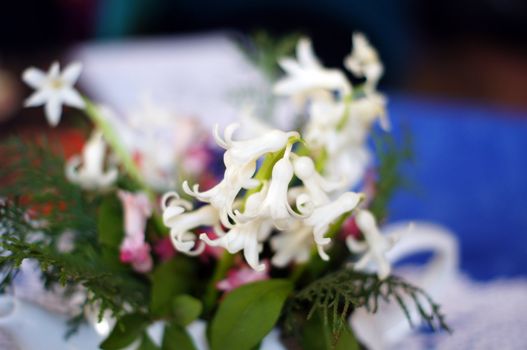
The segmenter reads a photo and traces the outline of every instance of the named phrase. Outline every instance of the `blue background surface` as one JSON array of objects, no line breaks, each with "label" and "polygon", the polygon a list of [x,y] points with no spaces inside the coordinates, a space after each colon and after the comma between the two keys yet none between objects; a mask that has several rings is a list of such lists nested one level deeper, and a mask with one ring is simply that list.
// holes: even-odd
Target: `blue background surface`
[{"label": "blue background surface", "polygon": [[473,278],[484,280],[498,277],[527,276],[527,115],[510,111],[438,101],[427,101],[389,94],[390,99],[388,108],[396,137],[401,137],[402,128],[409,125],[413,141],[414,163],[404,167],[404,175],[419,187],[417,192],[399,191],[390,204],[390,221],[414,219],[430,220],[446,226],[458,235],[461,248],[461,268]]}]

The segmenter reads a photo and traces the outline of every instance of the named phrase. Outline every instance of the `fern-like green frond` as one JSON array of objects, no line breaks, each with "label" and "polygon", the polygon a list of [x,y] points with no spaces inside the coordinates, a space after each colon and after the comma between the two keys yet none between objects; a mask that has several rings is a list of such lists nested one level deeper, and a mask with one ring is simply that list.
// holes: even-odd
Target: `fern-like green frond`
[{"label": "fern-like green frond", "polygon": [[414,306],[422,321],[434,330],[441,329],[450,331],[438,306],[427,293],[420,288],[412,285],[401,278],[396,276],[391,276],[384,280],[379,280],[376,275],[366,274],[346,269],[342,269],[316,280],[296,294],[293,301],[299,306],[307,306],[309,310],[308,318],[312,316],[314,312],[320,311],[325,323],[331,322],[334,334],[338,334],[353,308],[365,307],[371,312],[377,312],[380,299],[390,302],[395,302],[400,306],[412,326],[412,311]]}]

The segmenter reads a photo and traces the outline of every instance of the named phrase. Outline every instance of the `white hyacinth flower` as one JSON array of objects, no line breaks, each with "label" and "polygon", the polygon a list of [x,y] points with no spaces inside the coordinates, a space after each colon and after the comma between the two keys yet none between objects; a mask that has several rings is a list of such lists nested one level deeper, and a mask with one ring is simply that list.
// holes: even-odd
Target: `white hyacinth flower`
[{"label": "white hyacinth flower", "polygon": [[344,115],[346,110],[346,107],[344,103],[324,100],[314,100],[309,104],[308,109],[309,119],[304,131],[304,138],[313,150],[319,150],[325,148],[330,154],[335,152],[338,147],[338,126]]},{"label": "white hyacinth flower", "polygon": [[290,148],[289,146],[283,157],[274,165],[269,183],[265,185],[261,192],[265,196],[259,206],[255,206],[247,207],[244,213],[236,212],[235,220],[244,222],[259,217],[263,217],[272,219],[276,227],[280,229],[287,227],[292,219],[299,216],[290,206],[288,196],[288,188],[294,174],[293,166],[290,160]]},{"label": "white hyacinth flower", "polygon": [[313,227],[313,234],[316,244],[321,246],[329,244],[332,240],[328,237],[324,237],[328,230],[331,223],[338,219],[342,215],[355,209],[363,198],[363,193],[345,192],[335,200],[327,204],[314,208],[313,212],[305,221],[306,224]]},{"label": "white hyacinth flower", "polygon": [[314,162],[311,158],[304,156],[294,159],[294,174],[302,181],[311,201],[314,206],[326,205],[330,200],[328,193],[332,192],[338,189],[341,189],[343,185],[343,181],[338,181],[332,182],[325,179],[316,171]]},{"label": "white hyacinth flower", "polygon": [[281,232],[270,239],[270,244],[272,249],[275,253],[271,260],[272,265],[282,268],[285,267],[292,262],[297,263],[304,263],[308,261],[311,255],[311,251],[313,244],[312,227],[304,225],[301,221],[295,221],[295,224],[289,229]]},{"label": "white hyacinth flower", "polygon": [[[348,123],[351,123],[347,130],[352,132],[356,129],[359,129],[359,133],[363,132],[362,140],[365,139],[373,123],[378,120],[381,127],[386,131],[390,131],[390,125],[386,110],[386,98],[382,95],[378,93],[370,93],[362,98],[352,102],[349,107],[349,116]],[[356,121],[355,125],[352,121]]]},{"label": "white hyacinth flower", "polygon": [[180,199],[178,194],[174,192],[169,192],[164,195],[161,202],[163,211],[163,221],[166,226],[170,228],[170,236],[173,246],[179,251],[185,254],[193,256],[201,254],[205,247],[202,243],[197,245],[197,237],[191,230],[195,229],[202,226],[213,226],[217,230],[219,226],[219,217],[218,210],[209,204],[192,211],[192,204],[186,200]]},{"label": "white hyacinth flower", "polygon": [[365,87],[368,92],[372,92],[376,87],[384,71],[384,68],[380,60],[377,52],[375,48],[371,46],[364,34],[360,33],[354,33],[352,37],[353,50],[351,54],[346,57],[344,63],[345,67],[357,76],[366,78],[366,82]]},{"label": "white hyacinth flower", "polygon": [[355,218],[357,225],[364,237],[365,241],[361,242],[356,240],[351,236],[347,238],[346,242],[351,252],[356,253],[363,254],[357,263],[354,264],[354,269],[359,270],[368,270],[371,264],[376,265],[378,278],[382,280],[386,278],[390,275],[391,269],[390,263],[386,257],[386,253],[393,247],[397,240],[397,237],[391,236],[385,236],[380,233],[377,223],[372,213],[367,210],[360,210]]},{"label": "white hyacinth flower", "polygon": [[225,171],[223,180],[217,185],[208,191],[200,192],[197,184],[191,189],[187,182],[183,182],[183,188],[186,193],[200,200],[211,204],[219,210],[222,223],[226,226],[231,226],[227,216],[232,216],[233,212],[232,208],[235,199],[238,194],[243,188],[248,189],[253,188],[259,185],[259,181],[252,179],[256,168],[256,161],[265,154],[278,151],[284,148],[291,137],[299,136],[297,132],[286,132],[278,130],[272,130],[258,137],[243,141],[233,141],[232,136],[239,124],[231,124],[225,130],[225,134],[223,139],[219,136],[217,126],[215,129],[215,138],[218,144],[226,150],[224,155]]},{"label": "white hyacinth flower", "polygon": [[25,107],[33,107],[45,105],[45,113],[50,125],[54,127],[59,123],[63,104],[81,109],[85,107],[84,101],[80,95],[73,87],[78,79],[83,66],[79,63],[73,63],[67,66],[61,74],[60,70],[59,63],[54,61],[47,73],[39,69],[32,67],[25,70],[22,75],[23,81],[36,90],[25,102]]},{"label": "white hyacinth flower", "polygon": [[66,165],[66,176],[69,181],[78,185],[87,190],[93,190],[98,189],[103,190],[108,188],[117,180],[118,174],[117,168],[113,167],[105,170],[105,161],[107,150],[107,146],[101,131],[95,130],[92,134],[82,150],[82,156],[75,156],[69,159]]},{"label": "white hyacinth flower", "polygon": [[328,69],[322,66],[313,51],[311,41],[305,37],[299,40],[296,48],[297,60],[290,58],[284,58],[278,61],[280,66],[286,72],[287,76],[276,83],[274,87],[274,93],[278,95],[291,96],[296,97],[302,101],[309,97],[322,94],[322,96],[329,97],[331,92],[338,91],[342,96],[350,94],[352,89],[351,85],[344,74],[339,69]]},{"label": "white hyacinth flower", "polygon": [[244,257],[251,268],[257,271],[264,271],[266,267],[264,263],[259,263],[259,254],[262,249],[262,241],[268,237],[272,230],[272,222],[261,218],[256,219],[243,223],[239,223],[235,225],[226,233],[217,229],[216,232],[220,237],[212,240],[204,233],[200,235],[200,239],[210,246],[217,246],[225,248],[229,253],[234,254],[243,250]]},{"label": "white hyacinth flower", "polygon": [[[245,222],[238,222],[226,233],[221,230],[221,228],[217,228],[216,233],[220,236],[216,239],[212,240],[205,234],[200,235],[200,239],[211,246],[219,246],[224,248],[232,254],[236,253],[242,250],[247,263],[255,270],[262,271],[265,269],[265,264],[260,264],[259,259],[259,254],[262,248],[262,243],[269,235],[273,229],[273,225],[272,221],[262,217],[258,217]],[[268,187],[266,183],[260,191],[249,196],[246,201],[245,206],[246,211],[252,213],[256,212],[266,198]]]}]

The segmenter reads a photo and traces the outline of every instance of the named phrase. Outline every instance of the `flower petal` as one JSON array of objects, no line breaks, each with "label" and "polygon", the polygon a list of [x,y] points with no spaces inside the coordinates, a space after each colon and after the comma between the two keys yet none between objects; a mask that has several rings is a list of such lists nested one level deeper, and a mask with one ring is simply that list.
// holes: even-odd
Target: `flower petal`
[{"label": "flower petal", "polygon": [[51,96],[47,101],[45,106],[45,110],[46,116],[50,125],[54,128],[59,123],[62,111],[62,105],[59,99],[55,96]]},{"label": "flower petal", "polygon": [[79,62],[76,62],[69,64],[64,70],[61,76],[62,80],[66,82],[70,85],[74,85],[78,79],[82,70],[83,65]]},{"label": "flower petal", "polygon": [[299,61],[304,67],[315,68],[319,68],[320,64],[314,53],[312,46],[311,40],[307,38],[303,38],[299,40],[297,47],[297,56]]},{"label": "flower petal", "polygon": [[38,89],[44,85],[47,79],[46,74],[42,71],[41,70],[34,67],[30,67],[23,72],[22,76],[22,80],[31,87],[37,89]]},{"label": "flower petal", "polygon": [[34,107],[42,105],[46,103],[48,99],[49,94],[49,90],[39,90],[34,93],[29,97],[25,100],[24,105],[26,107]]},{"label": "flower petal", "polygon": [[56,61],[54,62],[53,62],[48,71],[48,79],[56,79],[59,77],[60,73],[60,66],[58,62]]},{"label": "flower petal", "polygon": [[66,105],[81,109],[85,108],[85,103],[81,96],[75,89],[72,88],[68,88],[61,91],[61,95],[62,99]]}]

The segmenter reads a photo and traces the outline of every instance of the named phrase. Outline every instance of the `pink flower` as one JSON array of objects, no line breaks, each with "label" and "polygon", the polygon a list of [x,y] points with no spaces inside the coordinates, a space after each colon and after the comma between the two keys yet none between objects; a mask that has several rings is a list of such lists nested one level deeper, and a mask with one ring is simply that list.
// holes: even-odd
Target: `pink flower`
[{"label": "pink flower", "polygon": [[154,245],[153,249],[156,254],[162,261],[166,261],[171,259],[175,256],[176,252],[172,244],[171,240],[169,236],[166,236],[156,241]]},{"label": "pink flower", "polygon": [[342,226],[341,233],[341,238],[344,239],[351,236],[355,239],[360,239],[361,235],[361,233],[359,227],[358,227],[354,216],[346,220]]},{"label": "pink flower", "polygon": [[118,196],[121,201],[124,208],[124,219],[125,237],[122,242],[120,248],[120,260],[124,263],[130,263],[136,272],[145,273],[150,271],[153,265],[152,257],[150,255],[150,245],[145,242],[145,234],[146,222],[152,213],[152,208],[147,196],[143,193],[134,194],[126,191],[119,191]]},{"label": "pink flower", "polygon": [[212,154],[204,143],[199,145],[194,145],[187,149],[183,155],[183,166],[186,171],[193,175],[201,174],[206,170],[212,160]]},{"label": "pink flower", "polygon": [[136,237],[126,236],[121,245],[120,252],[120,258],[121,262],[131,264],[135,271],[142,273],[146,273],[150,271],[153,265],[153,261],[150,252],[150,245],[143,240],[137,240]]},{"label": "pink flower", "polygon": [[245,284],[262,280],[266,280],[269,279],[269,263],[265,260],[265,269],[262,271],[257,271],[246,265],[245,264],[239,267],[236,267],[230,270],[227,275],[227,278],[223,280],[218,282],[216,286],[219,290],[226,291],[230,291],[235,289]]}]

